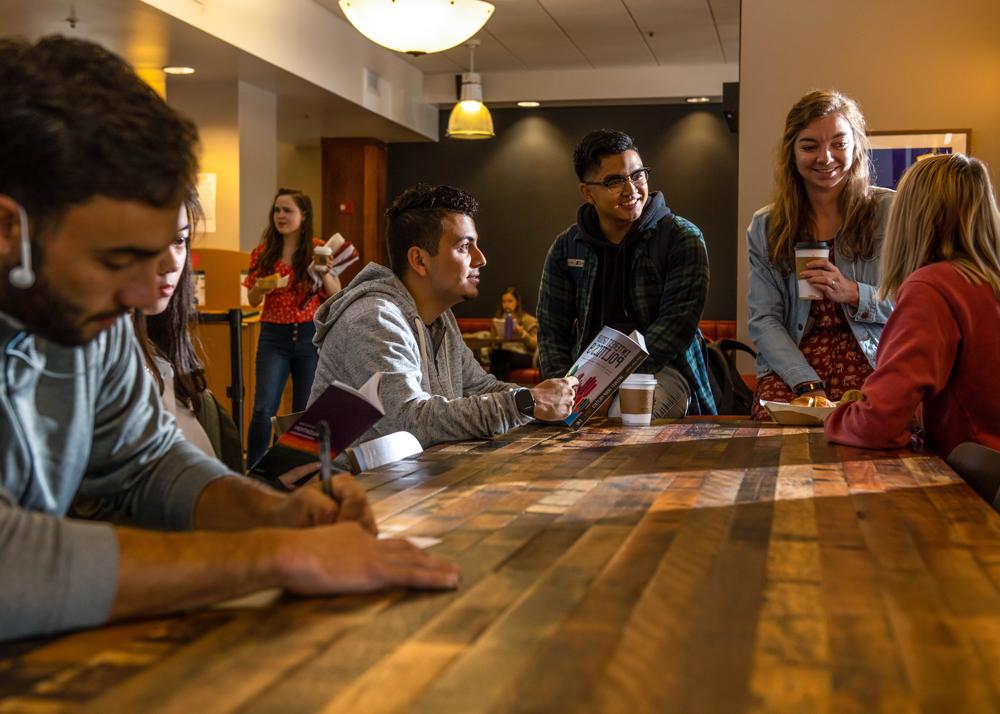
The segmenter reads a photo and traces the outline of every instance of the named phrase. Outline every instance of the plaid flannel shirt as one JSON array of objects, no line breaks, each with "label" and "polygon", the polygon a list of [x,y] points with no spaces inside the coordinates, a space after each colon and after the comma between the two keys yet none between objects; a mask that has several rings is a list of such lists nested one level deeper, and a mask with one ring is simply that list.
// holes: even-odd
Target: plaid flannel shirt
[{"label": "plaid flannel shirt", "polygon": [[[717,414],[703,348],[704,340],[698,327],[708,290],[709,272],[707,250],[700,228],[677,215],[669,215],[641,234],[633,256],[629,293],[638,329],[644,336],[650,356],[638,371],[654,373],[667,366],[677,369],[689,384],[692,397],[688,414],[711,415]],[[549,250],[544,265],[537,308],[539,357],[543,378],[562,377],[585,347],[582,343],[591,319],[591,298],[599,271],[599,252],[582,238],[579,225],[573,225],[558,237]]]}]

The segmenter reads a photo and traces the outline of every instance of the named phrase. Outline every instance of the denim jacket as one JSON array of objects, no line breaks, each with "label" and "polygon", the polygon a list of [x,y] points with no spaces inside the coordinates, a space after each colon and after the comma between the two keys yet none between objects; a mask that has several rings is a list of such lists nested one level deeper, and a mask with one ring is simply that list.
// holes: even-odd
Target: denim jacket
[{"label": "denim jacket", "polygon": [[[811,326],[809,315],[812,301],[798,299],[797,275],[793,269],[784,274],[771,264],[767,239],[771,206],[756,211],[747,232],[750,269],[748,297],[749,317],[749,333],[758,351],[756,370],[759,377],[772,370],[789,386],[820,379],[798,347],[803,336]],[[874,259],[856,258],[851,262],[834,250],[834,263],[846,277],[856,282],[859,289],[859,304],[856,309],[848,305],[841,305],[848,324],[859,346],[873,368],[880,336],[893,307],[892,300],[878,300],[877,293],[881,277],[879,259],[889,211],[894,194],[890,189],[875,188],[879,216],[876,228],[876,250]]]}]

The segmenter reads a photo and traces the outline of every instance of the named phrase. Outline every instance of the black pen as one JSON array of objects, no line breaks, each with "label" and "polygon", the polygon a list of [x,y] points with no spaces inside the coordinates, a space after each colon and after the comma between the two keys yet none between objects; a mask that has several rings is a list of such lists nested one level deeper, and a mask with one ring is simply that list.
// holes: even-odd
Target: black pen
[{"label": "black pen", "polygon": [[331,479],[332,475],[332,468],[330,455],[331,449],[331,434],[329,425],[326,420],[320,420],[318,424],[319,436],[320,461],[321,467],[320,473],[321,477],[322,490],[328,497],[333,498],[332,485]]}]

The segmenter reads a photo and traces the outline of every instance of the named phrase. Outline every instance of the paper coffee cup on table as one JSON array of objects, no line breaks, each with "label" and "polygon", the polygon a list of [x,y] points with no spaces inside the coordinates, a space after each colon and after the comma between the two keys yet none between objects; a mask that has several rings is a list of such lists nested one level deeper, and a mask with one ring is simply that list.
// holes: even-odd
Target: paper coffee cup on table
[{"label": "paper coffee cup on table", "polygon": [[[807,267],[807,263],[819,259],[828,259],[830,255],[830,245],[825,242],[803,242],[795,244],[795,270],[798,277]],[[798,287],[799,299],[808,300],[823,300],[823,294],[809,283],[806,279],[798,278]]]},{"label": "paper coffee cup on table", "polygon": [[331,248],[324,246],[316,246],[313,250],[313,265],[318,268],[323,268],[327,266],[328,259],[333,255],[333,251]]},{"label": "paper coffee cup on table", "polygon": [[655,376],[648,374],[632,374],[625,379],[620,386],[618,391],[620,404],[622,424],[626,426],[646,426],[650,424],[653,406],[654,391],[657,383]]}]

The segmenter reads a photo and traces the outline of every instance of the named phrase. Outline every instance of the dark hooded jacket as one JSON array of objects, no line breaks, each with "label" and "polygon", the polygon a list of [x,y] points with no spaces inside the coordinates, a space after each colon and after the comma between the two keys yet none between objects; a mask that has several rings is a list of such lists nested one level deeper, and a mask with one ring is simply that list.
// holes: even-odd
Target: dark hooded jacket
[{"label": "dark hooded jacket", "polygon": [[697,226],[669,211],[660,192],[651,193],[639,218],[619,247],[609,243],[600,230],[595,209],[588,204],[579,209],[577,222],[556,238],[545,260],[538,303],[538,337],[540,364],[544,378],[564,375],[589,341],[605,324],[639,330],[644,336],[651,356],[639,371],[655,373],[669,366],[681,372],[693,393],[689,414],[716,414],[704,352],[704,342],[698,328],[710,280],[705,240]]}]

